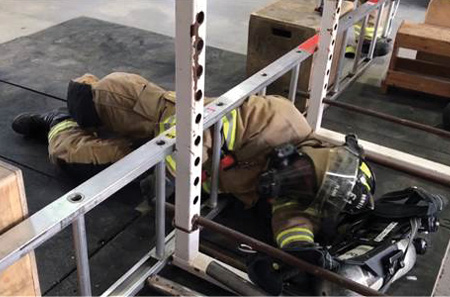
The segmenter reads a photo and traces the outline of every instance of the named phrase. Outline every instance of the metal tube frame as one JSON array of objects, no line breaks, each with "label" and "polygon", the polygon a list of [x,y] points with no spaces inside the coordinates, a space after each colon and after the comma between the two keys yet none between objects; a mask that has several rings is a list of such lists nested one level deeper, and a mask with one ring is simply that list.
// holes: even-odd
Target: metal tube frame
[{"label": "metal tube frame", "polygon": [[[80,220],[84,220],[85,214],[143,173],[154,166],[163,162],[165,157],[173,153],[176,140],[173,136],[175,127],[158,136],[111,166],[64,195],[6,232],[0,235],[0,271],[4,269],[73,223],[79,234]],[[177,213],[181,213],[176,225],[177,229],[165,238],[165,253],[161,256],[161,245],[159,244],[159,261],[155,248],[142,259],[109,289],[103,295],[133,295],[138,292],[147,277],[159,271],[165,265],[175,249],[175,238],[180,236],[184,243],[179,246],[179,252],[176,262],[181,266],[192,268],[204,255],[198,252],[198,248],[194,251],[197,257],[193,257],[188,251],[183,251],[181,247],[189,249],[186,238],[190,236],[192,221],[186,221],[199,211],[188,212],[193,206],[191,199],[186,199],[191,203],[186,208],[178,207]],[[296,48],[224,94],[203,109],[194,111],[199,113],[203,112],[203,129],[207,129],[220,121],[222,117],[241,105],[247,97],[263,90],[274,81],[295,68],[313,54],[309,51]],[[445,183],[450,184],[450,167],[395,150],[386,148],[366,141],[361,141],[368,155],[379,161],[391,161],[390,167],[398,166],[410,173],[422,173],[441,178]],[[316,94],[311,101],[308,117],[319,138],[334,143],[341,143],[344,135],[321,128],[321,119],[323,108],[324,87],[328,81],[328,62],[324,63],[320,61],[322,67],[315,67],[313,77],[318,77],[320,83],[314,84],[312,93]],[[365,4],[341,19],[338,30],[346,30],[385,1],[380,1],[377,5],[369,7]],[[329,49],[337,30],[333,29],[330,38],[322,38],[319,56],[323,56]],[[325,16],[324,21],[330,23],[334,19],[329,12],[333,10],[340,1],[326,0]],[[189,93],[186,98],[192,98],[190,91],[194,89],[188,79],[184,78],[187,86],[176,88]],[[194,11],[198,13],[198,7],[191,11],[185,24],[194,20]],[[192,57],[184,55],[179,58],[192,63]],[[180,40],[180,45],[193,44],[190,37],[188,42]],[[81,243],[85,250],[85,256],[77,256],[80,260],[87,256],[87,247]],[[180,75],[189,75],[192,80],[192,72],[185,73],[178,69]],[[193,9],[195,0],[189,0],[189,9]],[[177,165],[183,163],[183,158],[177,155]],[[188,172],[185,180],[191,180],[193,172]],[[199,136],[201,130],[201,122],[196,129]],[[163,190],[159,189],[159,205]],[[187,131],[180,130],[177,135],[183,135]],[[202,81],[195,89],[203,88]],[[83,267],[79,273],[87,274]],[[187,100],[190,108],[193,100]],[[177,123],[183,123],[182,119],[177,119]],[[162,222],[160,213],[157,221]],[[185,224],[188,228],[180,230]],[[158,205],[158,214],[162,210]],[[181,206],[179,198],[176,203]],[[162,175],[161,167],[158,174]],[[192,115],[186,117],[192,120]],[[80,240],[86,240],[82,235]],[[86,296],[90,293],[85,290]],[[162,182],[157,186],[162,187]]]},{"label": "metal tube frame", "polygon": [[72,224],[73,228],[73,239],[75,252],[75,256],[77,265],[77,271],[79,294],[82,296],[92,296],[90,273],[89,260],[89,256],[87,242],[86,232],[85,219],[84,215],[80,215]]}]

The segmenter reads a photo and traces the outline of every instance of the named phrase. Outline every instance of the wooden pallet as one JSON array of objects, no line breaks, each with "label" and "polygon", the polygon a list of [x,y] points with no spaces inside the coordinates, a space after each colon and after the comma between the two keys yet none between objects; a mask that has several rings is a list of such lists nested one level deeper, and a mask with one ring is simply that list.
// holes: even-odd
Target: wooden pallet
[{"label": "wooden pallet", "polygon": [[426,24],[420,24],[403,22],[398,30],[388,71],[382,87],[385,92],[391,87],[397,87],[450,98],[450,66],[445,63],[438,63],[431,61],[423,61],[419,59],[412,59],[402,58],[398,56],[400,48],[416,50],[419,52],[427,53],[442,57],[450,57],[450,29],[445,27]]},{"label": "wooden pallet", "polygon": [[[26,217],[28,213],[21,170],[6,163],[0,161],[0,234],[6,231],[18,223]],[[0,296],[40,296],[40,289],[34,253],[31,252],[4,270],[0,272]]]}]

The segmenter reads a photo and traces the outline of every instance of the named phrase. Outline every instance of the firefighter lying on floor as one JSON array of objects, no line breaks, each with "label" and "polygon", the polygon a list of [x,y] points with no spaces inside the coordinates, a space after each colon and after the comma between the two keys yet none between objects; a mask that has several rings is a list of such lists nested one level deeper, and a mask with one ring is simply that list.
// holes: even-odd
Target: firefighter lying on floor
[{"label": "firefighter lying on floor", "polygon": [[[295,254],[300,251],[303,257],[310,255],[313,261],[316,256],[304,250],[313,247],[318,233],[332,237],[334,226],[343,212],[356,214],[373,208],[373,196],[375,185],[373,173],[365,162],[355,137],[349,136],[346,145],[335,147],[326,146],[315,139],[312,130],[303,116],[288,99],[277,96],[251,96],[245,103],[223,119],[222,154],[220,178],[220,190],[224,193],[231,193],[248,207],[253,207],[260,197],[276,197],[272,202],[272,227],[275,243],[282,249]],[[143,140],[148,140],[175,125],[175,93],[163,89],[135,74],[113,73],[99,80],[94,75],[85,75],[70,82],[68,90],[68,109],[61,109],[42,114],[25,113],[16,117],[12,124],[13,131],[31,137],[48,139],[49,155],[52,162],[74,171],[99,170],[127,155]],[[208,172],[212,143],[211,131],[204,131],[204,185],[208,184]],[[175,159],[169,156],[167,163],[171,174],[175,169]],[[264,283],[269,283],[265,278],[260,276]],[[108,138],[98,136],[107,133]]]}]

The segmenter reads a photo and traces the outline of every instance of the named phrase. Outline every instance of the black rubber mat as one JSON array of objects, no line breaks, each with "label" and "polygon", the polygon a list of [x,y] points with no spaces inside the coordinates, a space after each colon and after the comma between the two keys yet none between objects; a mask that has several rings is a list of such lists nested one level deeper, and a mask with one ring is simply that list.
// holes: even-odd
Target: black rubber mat
[{"label": "black rubber mat", "polygon": [[[88,72],[101,77],[115,71],[121,71],[137,73],[167,89],[174,89],[175,75],[175,63],[174,42],[172,38],[151,32],[89,18],[81,17],[66,22],[29,36],[25,37],[0,45],[0,79],[30,87],[64,99],[66,95],[66,87],[69,80]],[[245,75],[245,56],[224,51],[211,47],[206,48],[206,95],[211,96],[218,96],[243,80]]]}]

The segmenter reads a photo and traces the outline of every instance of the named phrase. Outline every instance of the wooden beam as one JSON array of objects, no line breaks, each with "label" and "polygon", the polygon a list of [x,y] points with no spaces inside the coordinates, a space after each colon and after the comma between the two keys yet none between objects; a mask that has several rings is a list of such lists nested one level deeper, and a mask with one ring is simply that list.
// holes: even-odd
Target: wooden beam
[{"label": "wooden beam", "polygon": [[400,47],[405,48],[412,49],[424,52],[445,56],[450,56],[450,28],[426,24],[419,24],[407,22],[403,22],[398,31],[396,41]]},{"label": "wooden beam", "polygon": [[398,57],[396,62],[394,70],[404,71],[408,71],[416,73],[420,73],[420,75],[425,75],[446,78],[450,79],[450,67],[447,65],[442,65],[427,61],[409,59],[405,58]]},{"label": "wooden beam", "polygon": [[384,84],[387,86],[391,86],[398,87],[431,94],[444,97],[450,97],[450,81],[445,80],[427,76],[416,74],[412,74],[393,70],[389,70],[385,79]]}]

